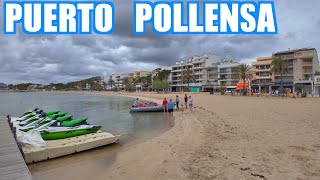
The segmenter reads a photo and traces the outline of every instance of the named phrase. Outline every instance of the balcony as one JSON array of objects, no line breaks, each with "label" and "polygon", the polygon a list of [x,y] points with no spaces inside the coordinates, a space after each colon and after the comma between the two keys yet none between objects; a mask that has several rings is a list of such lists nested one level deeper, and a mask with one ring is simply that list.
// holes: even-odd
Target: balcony
[{"label": "balcony", "polygon": [[254,69],[254,71],[259,72],[270,72],[271,70],[271,68],[267,68],[269,69]]},{"label": "balcony", "polygon": [[203,75],[205,73],[203,72],[195,72],[192,74],[197,75]]},{"label": "balcony", "polygon": [[302,66],[305,67],[312,67],[313,65],[312,61],[304,61]]},{"label": "balcony", "polygon": [[236,72],[228,71],[220,71],[219,74],[232,74]]},{"label": "balcony", "polygon": [[313,71],[306,70],[302,72],[304,73],[302,74],[307,75],[313,75],[314,74]]},{"label": "balcony", "polygon": [[172,77],[181,77],[181,74],[174,74],[176,75],[172,75]]},{"label": "balcony", "polygon": [[287,65],[290,69],[291,68],[295,65],[292,63],[287,63]]},{"label": "balcony", "polygon": [[256,76],[255,79],[272,79],[272,76]]},{"label": "balcony", "polygon": [[192,62],[193,64],[202,63],[205,61],[205,60],[201,58],[202,59],[197,59]]},{"label": "balcony", "polygon": [[182,80],[178,79],[172,79],[172,82],[180,82]]},{"label": "balcony", "polygon": [[293,55],[278,55],[274,57],[279,58],[280,58],[284,60],[288,60],[293,59],[296,57]]},{"label": "balcony", "polygon": [[199,69],[203,69],[205,67],[203,66],[196,66],[198,67],[193,67],[194,70]]},{"label": "balcony", "polygon": [[296,53],[296,57],[297,57],[303,60],[310,60],[311,59],[312,60],[313,59],[313,55],[315,55],[311,52],[305,52],[297,54]]},{"label": "balcony", "polygon": [[235,79],[227,78],[218,78],[219,81],[233,81]]},{"label": "balcony", "polygon": [[[287,76],[294,76],[293,73],[294,72],[291,72],[287,73],[283,73],[282,77],[283,75],[284,77]],[[275,73],[274,76],[278,76],[277,77],[282,75],[279,73]]]},{"label": "balcony", "polygon": [[181,72],[183,70],[181,69],[174,69],[170,72]]}]

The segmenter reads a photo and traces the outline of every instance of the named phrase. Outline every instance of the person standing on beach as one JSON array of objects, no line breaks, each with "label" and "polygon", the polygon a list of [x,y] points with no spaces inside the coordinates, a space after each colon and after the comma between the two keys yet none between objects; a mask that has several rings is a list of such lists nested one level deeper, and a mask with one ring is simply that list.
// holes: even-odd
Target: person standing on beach
[{"label": "person standing on beach", "polygon": [[190,94],[189,99],[189,107],[191,112],[192,112],[193,104],[193,100]]},{"label": "person standing on beach", "polygon": [[187,103],[188,105],[188,98],[186,93],[184,98],[185,104],[185,108],[188,108]]},{"label": "person standing on beach", "polygon": [[170,115],[173,115],[174,108],[175,104],[174,101],[173,103],[171,98],[168,103],[168,111]]},{"label": "person standing on beach", "polygon": [[164,98],[163,103],[163,108],[164,112],[167,112],[168,110],[168,100],[167,102],[166,98]]},{"label": "person standing on beach", "polygon": [[177,109],[179,109],[179,97],[180,96],[176,95],[176,103],[175,101]]}]

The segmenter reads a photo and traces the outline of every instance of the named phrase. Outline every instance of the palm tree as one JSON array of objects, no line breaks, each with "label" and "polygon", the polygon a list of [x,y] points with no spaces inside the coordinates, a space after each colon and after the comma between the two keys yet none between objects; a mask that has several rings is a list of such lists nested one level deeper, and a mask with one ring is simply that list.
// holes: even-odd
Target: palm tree
[{"label": "palm tree", "polygon": [[183,82],[188,84],[188,92],[189,90],[190,84],[191,82],[195,82],[196,81],[194,77],[193,72],[191,69],[186,69],[182,74],[182,80]]},{"label": "palm tree", "polygon": [[115,83],[115,81],[114,80],[110,78],[108,81],[108,85],[112,86],[111,87],[111,91],[113,86]]},{"label": "palm tree", "polygon": [[249,81],[253,78],[252,71],[251,72],[252,68],[248,65],[244,64],[240,64],[242,65],[239,65],[236,71],[236,75],[235,73],[236,78],[243,81],[243,87],[242,92],[243,90],[243,95],[245,95],[245,89],[244,91],[245,87],[245,83],[247,79]]},{"label": "palm tree", "polygon": [[280,93],[284,92],[282,91],[283,87],[283,75],[288,69],[288,65],[286,61],[281,58],[274,58],[271,63],[271,71],[275,73],[279,73],[281,77],[280,84],[280,91],[281,91]]},{"label": "palm tree", "polygon": [[123,79],[123,83],[125,86],[129,84],[129,82],[130,82],[128,77],[124,77]]}]

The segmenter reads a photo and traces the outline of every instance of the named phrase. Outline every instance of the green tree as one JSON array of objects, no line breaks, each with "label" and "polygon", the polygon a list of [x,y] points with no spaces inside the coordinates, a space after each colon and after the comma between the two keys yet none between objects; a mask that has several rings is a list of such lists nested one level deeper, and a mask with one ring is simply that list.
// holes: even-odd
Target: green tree
[{"label": "green tree", "polygon": [[237,69],[235,74],[236,78],[243,82],[243,87],[242,92],[243,90],[243,95],[247,95],[245,93],[245,83],[246,81],[250,81],[253,77],[252,72],[252,68],[248,65],[244,64],[240,64],[242,65],[239,65]]},{"label": "green tree", "polygon": [[158,78],[163,81],[167,82],[168,77],[170,76],[171,72],[170,70],[163,70],[158,73]]},{"label": "green tree", "polygon": [[93,91],[94,90],[99,91],[103,90],[103,86],[101,84],[97,83],[93,83],[91,87]]},{"label": "green tree", "polygon": [[296,84],[295,86],[295,90],[299,92],[302,92],[302,85],[300,84]]},{"label": "green tree", "polygon": [[227,88],[225,87],[227,86],[219,86],[218,89],[222,96],[223,95],[224,95]]},{"label": "green tree", "polygon": [[168,89],[169,88],[169,84],[166,82],[159,80],[155,80],[152,86],[153,89],[158,91],[161,90]]},{"label": "green tree", "polygon": [[135,91],[134,82],[133,84],[134,80],[133,78],[126,77],[124,78],[123,79],[123,83],[125,87],[125,90],[130,92]]},{"label": "green tree", "polygon": [[115,82],[111,77],[108,81],[108,85],[110,85],[112,91],[113,88],[113,85],[115,85]]},{"label": "green tree", "polygon": [[288,71],[288,65],[286,61],[281,58],[274,58],[271,63],[271,71],[275,73],[279,73],[280,75],[280,94],[281,92],[283,96],[283,74]]},{"label": "green tree", "polygon": [[188,85],[188,92],[189,90],[190,84],[191,82],[195,82],[196,81],[194,77],[193,72],[191,69],[186,69],[182,74],[182,79],[183,83],[187,83]]},{"label": "green tree", "polygon": [[141,83],[143,86],[143,87],[147,88],[151,83],[151,77],[149,76],[145,76],[143,77],[139,77],[138,80],[137,78],[135,82],[137,83]]}]

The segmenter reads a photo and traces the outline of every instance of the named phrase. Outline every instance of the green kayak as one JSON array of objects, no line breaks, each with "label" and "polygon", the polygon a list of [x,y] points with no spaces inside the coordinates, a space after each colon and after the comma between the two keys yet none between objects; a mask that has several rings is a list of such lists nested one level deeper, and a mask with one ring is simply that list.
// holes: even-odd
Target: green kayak
[{"label": "green kayak", "polygon": [[69,138],[83,135],[88,134],[95,133],[102,128],[100,127],[102,126],[83,125],[76,127],[62,127],[48,128],[42,131],[41,130],[41,135],[44,140],[53,140]]}]

